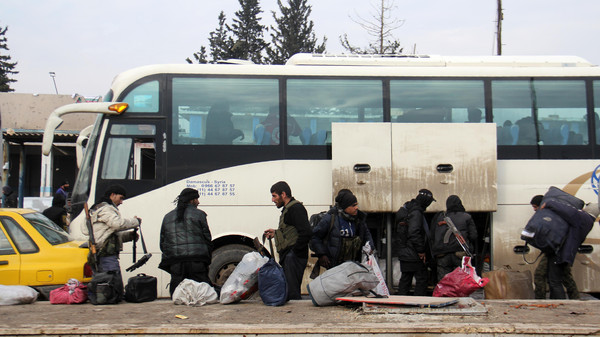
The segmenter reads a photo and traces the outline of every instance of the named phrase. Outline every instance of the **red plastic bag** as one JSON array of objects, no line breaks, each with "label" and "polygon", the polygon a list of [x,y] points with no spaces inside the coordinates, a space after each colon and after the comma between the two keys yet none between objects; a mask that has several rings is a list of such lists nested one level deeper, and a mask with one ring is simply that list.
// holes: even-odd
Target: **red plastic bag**
[{"label": "red plastic bag", "polygon": [[471,264],[471,257],[465,256],[462,261],[462,267],[458,267],[453,271],[445,275],[437,284],[433,292],[433,297],[466,297],[478,289],[482,288],[489,282],[489,278],[482,278],[477,275],[474,268]]},{"label": "red plastic bag", "polygon": [[78,280],[74,279],[70,279],[67,284],[66,284],[60,288],[55,289],[50,292],[50,304],[77,304],[86,302],[88,298],[87,291],[87,286],[81,284]]}]

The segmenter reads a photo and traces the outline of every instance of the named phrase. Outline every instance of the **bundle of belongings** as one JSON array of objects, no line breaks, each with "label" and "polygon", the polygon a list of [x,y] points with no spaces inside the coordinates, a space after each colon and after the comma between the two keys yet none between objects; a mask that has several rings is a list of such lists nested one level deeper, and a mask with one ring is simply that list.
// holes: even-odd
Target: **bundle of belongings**
[{"label": "bundle of belongings", "polygon": [[368,265],[358,263],[354,261],[347,261],[326,271],[317,277],[306,286],[312,301],[315,306],[324,306],[338,304],[336,298],[350,295],[356,293],[360,295],[366,295],[379,285],[379,279],[373,271]]},{"label": "bundle of belongings", "polygon": [[521,238],[528,244],[539,249],[545,253],[554,254],[558,257],[557,263],[567,263],[572,265],[579,247],[584,241],[593,226],[595,220],[599,213],[598,204],[592,203],[584,207],[583,201],[555,187],[550,187],[542,200],[541,207],[532,217],[521,234]]}]

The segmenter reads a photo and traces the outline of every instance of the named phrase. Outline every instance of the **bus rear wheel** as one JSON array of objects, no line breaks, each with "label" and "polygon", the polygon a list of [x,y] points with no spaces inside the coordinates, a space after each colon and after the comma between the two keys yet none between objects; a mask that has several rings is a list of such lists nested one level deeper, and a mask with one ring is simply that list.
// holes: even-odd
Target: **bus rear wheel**
[{"label": "bus rear wheel", "polygon": [[211,264],[209,268],[209,277],[212,283],[217,286],[222,286],[245,254],[255,250],[247,246],[239,244],[232,244],[221,247],[214,251]]}]

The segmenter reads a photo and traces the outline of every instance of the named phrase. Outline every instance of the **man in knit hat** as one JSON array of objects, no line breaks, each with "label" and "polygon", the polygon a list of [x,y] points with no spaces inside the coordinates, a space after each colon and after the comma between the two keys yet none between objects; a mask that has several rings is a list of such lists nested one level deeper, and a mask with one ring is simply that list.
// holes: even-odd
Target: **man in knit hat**
[{"label": "man in knit hat", "polygon": [[208,275],[208,269],[211,261],[213,246],[211,233],[207,221],[207,213],[197,208],[199,204],[199,194],[196,189],[184,188],[174,202],[177,207],[165,215],[162,222],[160,237],[160,248],[162,252],[162,259],[158,267],[171,274],[170,289],[171,296],[180,282],[187,278],[199,282],[205,282],[212,285]]},{"label": "man in knit hat", "polygon": [[332,268],[346,261],[355,261],[360,262],[362,247],[368,242],[372,250],[375,246],[371,234],[367,227],[366,220],[367,214],[358,209],[358,202],[356,197],[350,190],[344,189],[339,191],[335,199],[335,204],[323,217],[313,229],[313,235],[310,244],[311,248],[319,258],[318,262],[320,266],[327,268]]}]

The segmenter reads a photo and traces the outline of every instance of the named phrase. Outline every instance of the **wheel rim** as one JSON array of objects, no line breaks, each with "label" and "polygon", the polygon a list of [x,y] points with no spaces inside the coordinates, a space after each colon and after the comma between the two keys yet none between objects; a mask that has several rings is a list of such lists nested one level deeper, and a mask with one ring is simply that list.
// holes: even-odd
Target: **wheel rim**
[{"label": "wheel rim", "polygon": [[217,272],[215,280],[215,284],[219,286],[222,286],[234,270],[237,264],[235,263],[230,263],[221,267],[219,271]]}]

